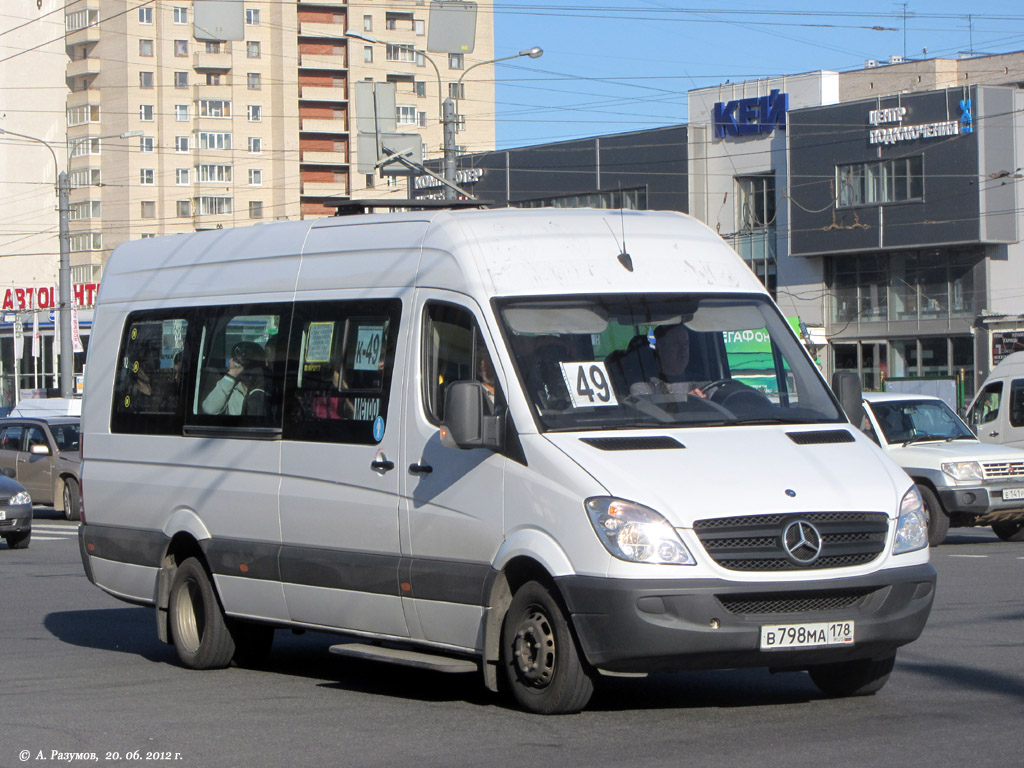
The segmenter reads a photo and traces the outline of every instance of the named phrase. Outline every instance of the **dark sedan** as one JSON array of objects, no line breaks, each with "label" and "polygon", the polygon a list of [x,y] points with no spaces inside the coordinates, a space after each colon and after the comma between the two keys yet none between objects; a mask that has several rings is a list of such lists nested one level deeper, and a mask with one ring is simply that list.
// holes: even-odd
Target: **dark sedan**
[{"label": "dark sedan", "polygon": [[7,475],[7,471],[1,471],[0,476],[0,534],[4,539],[10,549],[23,549],[28,547],[31,535],[32,517],[32,501],[29,494],[22,485]]}]

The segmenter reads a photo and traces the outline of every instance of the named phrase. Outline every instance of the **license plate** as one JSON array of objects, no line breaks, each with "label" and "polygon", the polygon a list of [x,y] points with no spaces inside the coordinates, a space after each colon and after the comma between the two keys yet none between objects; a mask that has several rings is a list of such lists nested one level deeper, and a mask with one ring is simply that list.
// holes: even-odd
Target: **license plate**
[{"label": "license plate", "polygon": [[1011,489],[1004,489],[1002,492],[1002,498],[1005,500],[1015,500],[1024,499],[1024,488],[1015,488]]},{"label": "license plate", "polygon": [[783,625],[762,625],[760,646],[762,650],[785,649],[854,644],[854,621],[825,622]]}]

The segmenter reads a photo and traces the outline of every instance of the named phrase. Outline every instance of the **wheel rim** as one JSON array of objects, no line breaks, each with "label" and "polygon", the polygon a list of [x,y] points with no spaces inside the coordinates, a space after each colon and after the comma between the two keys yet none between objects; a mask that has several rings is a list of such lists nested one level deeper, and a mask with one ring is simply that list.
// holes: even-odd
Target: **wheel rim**
[{"label": "wheel rim", "polygon": [[71,495],[70,490],[67,484],[64,484],[63,493],[64,515],[66,519],[71,520],[72,516]]},{"label": "wheel rim", "polygon": [[175,636],[184,649],[193,653],[199,649],[202,633],[202,623],[195,610],[196,601],[201,599],[199,592],[199,587],[194,580],[190,579],[182,584],[175,597],[174,611],[175,623]]},{"label": "wheel rim", "polygon": [[524,616],[516,633],[513,650],[514,662],[520,677],[526,684],[538,688],[546,687],[551,681],[557,657],[555,637],[551,621],[539,606],[531,606]]}]

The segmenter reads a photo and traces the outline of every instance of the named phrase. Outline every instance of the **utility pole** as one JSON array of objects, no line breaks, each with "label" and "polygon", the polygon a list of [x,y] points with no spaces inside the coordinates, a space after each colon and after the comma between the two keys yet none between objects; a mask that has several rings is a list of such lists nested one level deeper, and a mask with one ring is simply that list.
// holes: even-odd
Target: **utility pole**
[{"label": "utility pole", "polygon": [[444,178],[448,183],[444,188],[444,195],[447,200],[455,199],[455,190],[453,186],[457,183],[456,158],[456,120],[455,105],[453,100],[450,96],[444,100],[442,109],[444,164]]},{"label": "utility pole", "polygon": [[72,327],[70,244],[69,213],[70,208],[69,201],[70,186],[67,171],[61,171],[58,176],[59,249],[60,254],[58,279],[59,291],[59,305],[58,320],[60,328],[60,395],[63,399],[72,397],[74,369]]}]

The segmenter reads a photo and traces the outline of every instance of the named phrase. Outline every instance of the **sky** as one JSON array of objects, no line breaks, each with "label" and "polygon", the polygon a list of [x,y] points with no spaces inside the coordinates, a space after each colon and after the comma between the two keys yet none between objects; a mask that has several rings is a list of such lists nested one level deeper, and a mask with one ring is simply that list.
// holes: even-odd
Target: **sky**
[{"label": "sky", "polygon": [[540,59],[519,58],[496,65],[496,132],[498,149],[686,123],[688,90],[726,82],[827,69],[843,72],[863,68],[868,58],[886,62],[891,54],[914,58],[957,57],[961,52],[996,53],[1024,50],[1024,5],[1017,0],[910,0],[903,2],[864,0],[834,4],[804,0],[777,0],[771,3],[724,0],[716,5],[705,0],[556,0],[549,4],[534,0],[494,0],[495,57],[508,56],[535,45],[545,49]]}]

